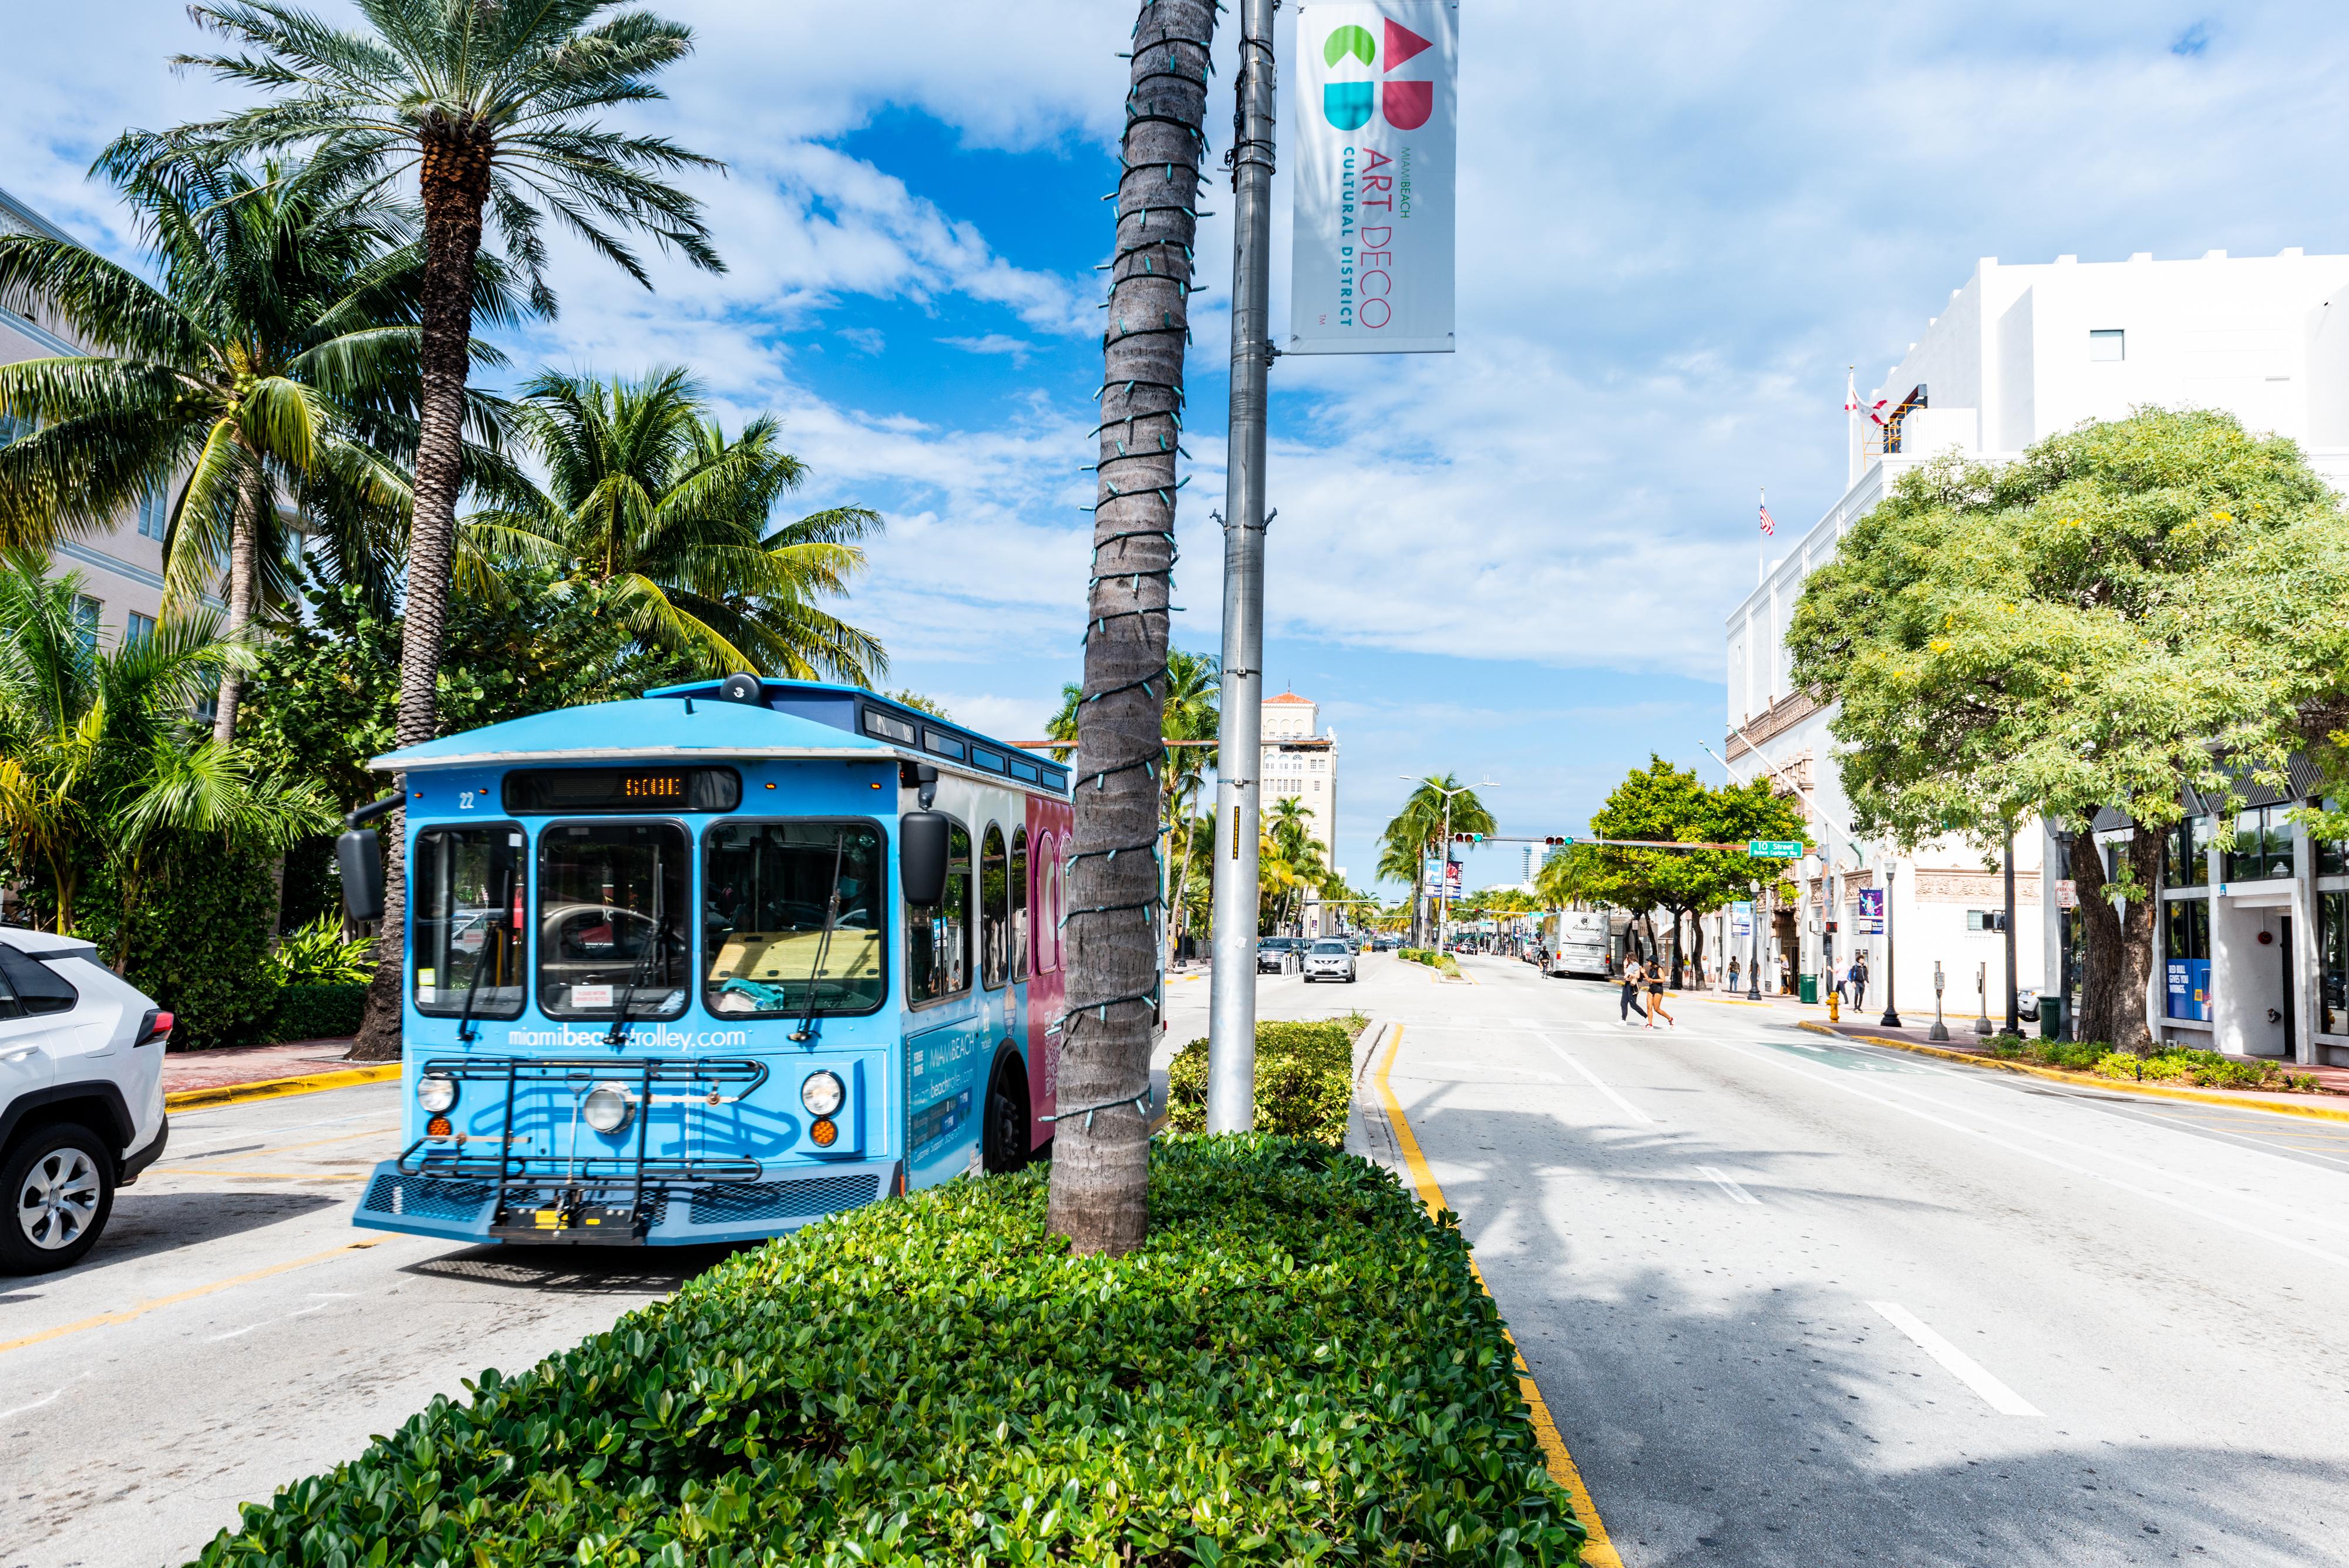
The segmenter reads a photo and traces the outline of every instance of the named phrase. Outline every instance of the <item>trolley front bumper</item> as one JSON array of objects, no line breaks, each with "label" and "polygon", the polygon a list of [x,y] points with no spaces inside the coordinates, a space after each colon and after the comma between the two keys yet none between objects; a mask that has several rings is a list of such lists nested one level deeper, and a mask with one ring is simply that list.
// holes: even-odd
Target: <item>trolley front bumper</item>
[{"label": "trolley front bumper", "polygon": [[354,1219],[360,1227],[470,1241],[571,1245],[678,1245],[752,1240],[787,1233],[823,1217],[874,1200],[894,1191],[897,1167],[894,1160],[874,1159],[771,1169],[750,1180],[689,1179],[647,1176],[642,1202],[630,1212],[634,1180],[564,1181],[559,1172],[537,1174],[518,1168],[507,1177],[502,1218],[498,1179],[402,1169],[402,1161],[385,1161],[374,1169]]}]

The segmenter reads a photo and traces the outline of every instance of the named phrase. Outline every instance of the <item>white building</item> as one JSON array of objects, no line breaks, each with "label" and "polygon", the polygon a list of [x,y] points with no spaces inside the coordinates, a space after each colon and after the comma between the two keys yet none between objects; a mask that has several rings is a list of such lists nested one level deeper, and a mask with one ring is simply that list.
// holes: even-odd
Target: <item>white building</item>
[{"label": "white building", "polygon": [[[1260,709],[1261,798],[1268,817],[1278,799],[1294,799],[1311,815],[1310,836],[1320,845],[1326,863],[1334,867],[1338,755],[1335,733],[1319,729],[1319,704],[1290,691],[1264,700]],[[1317,903],[1314,934],[1338,927],[1338,911],[1320,909]]]},{"label": "white building", "polygon": [[[51,565],[57,573],[77,572],[85,579],[77,607],[87,631],[111,645],[123,639],[140,637],[154,627],[162,597],[162,542],[166,515],[166,498],[154,496],[106,533],[60,541],[50,553]],[[62,323],[38,321],[0,309],[0,364],[83,352],[83,348],[66,335]],[[62,239],[71,236],[0,190],[0,233],[36,233]],[[29,432],[29,424],[0,413],[0,446]]]},{"label": "white building", "polygon": [[[1972,1013],[1977,970],[1985,974],[1993,1020],[2003,1011],[2003,940],[1994,928],[2002,889],[1977,849],[1950,842],[1892,859],[1849,838],[1850,814],[1832,762],[1829,713],[1789,689],[1785,628],[1805,577],[1907,470],[1948,451],[1993,463],[2085,421],[2121,418],[2140,404],[2231,411],[2250,429],[2292,437],[2336,487],[2349,481],[2349,256],[2307,256],[2295,247],[2272,257],[2156,261],[2143,253],[2125,262],[2009,265],[1986,258],[1864,401],[1881,404],[1888,426],[1855,417],[1847,439],[1847,488],[1807,530],[1772,542],[1784,551],[1726,622],[1727,759],[1742,778],[1761,770],[1808,796],[1811,836],[1826,853],[1797,867],[1798,907],[1764,916],[1764,975],[1781,952],[1798,975],[1844,969],[1857,945],[1868,950],[1877,980],[1868,1006],[1882,1006],[1885,937],[1858,930],[1860,891],[1889,886],[1903,1019],[1931,1016],[1935,964],[1947,975],[1949,1010]],[[2232,834],[2204,819],[2166,880],[2164,961],[2147,1004],[2158,1035],[2242,1054],[2349,1061],[2349,875],[2338,854],[2314,855],[2269,803],[2256,799]],[[2016,839],[2017,983],[2034,989],[2055,975],[2059,927],[2044,831],[2033,823]]]}]

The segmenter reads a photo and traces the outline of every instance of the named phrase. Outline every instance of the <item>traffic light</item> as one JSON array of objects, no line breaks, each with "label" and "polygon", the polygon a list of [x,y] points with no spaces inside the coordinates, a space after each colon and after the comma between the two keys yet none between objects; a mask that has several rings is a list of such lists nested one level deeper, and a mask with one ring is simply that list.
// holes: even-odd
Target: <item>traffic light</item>
[{"label": "traffic light", "polygon": [[1481,833],[1456,832],[1452,835],[1452,842],[1474,846],[1480,844],[1485,836]]},{"label": "traffic light", "polygon": [[1574,841],[1570,836],[1548,836],[1544,838],[1543,843],[1547,846],[1555,847],[1571,845]]}]

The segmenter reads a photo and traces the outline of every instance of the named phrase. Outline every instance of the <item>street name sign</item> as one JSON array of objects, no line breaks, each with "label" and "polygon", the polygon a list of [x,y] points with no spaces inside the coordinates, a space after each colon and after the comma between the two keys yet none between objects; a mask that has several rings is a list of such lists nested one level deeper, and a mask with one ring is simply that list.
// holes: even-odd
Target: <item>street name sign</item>
[{"label": "street name sign", "polygon": [[1754,840],[1748,843],[1747,852],[1750,857],[1759,858],[1792,859],[1800,857],[1805,851],[1801,842]]}]

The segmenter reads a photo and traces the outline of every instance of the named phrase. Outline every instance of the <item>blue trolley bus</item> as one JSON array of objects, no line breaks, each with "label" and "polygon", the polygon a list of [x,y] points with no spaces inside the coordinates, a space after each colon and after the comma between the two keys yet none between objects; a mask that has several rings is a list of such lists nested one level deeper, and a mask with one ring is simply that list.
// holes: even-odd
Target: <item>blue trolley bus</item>
[{"label": "blue trolley bus", "polygon": [[781,1234],[829,1213],[966,1173],[1016,1168],[1050,1139],[1061,1002],[1063,863],[1071,815],[1068,768],[856,688],[737,676],[517,720],[398,751],[372,764],[404,776],[406,791],[354,815],[338,849],[354,915],[382,910],[378,846],[359,822],[405,805],[407,886],[402,1152],[373,1171],[356,1213],[358,1226],[477,1241],[671,1245]]}]

